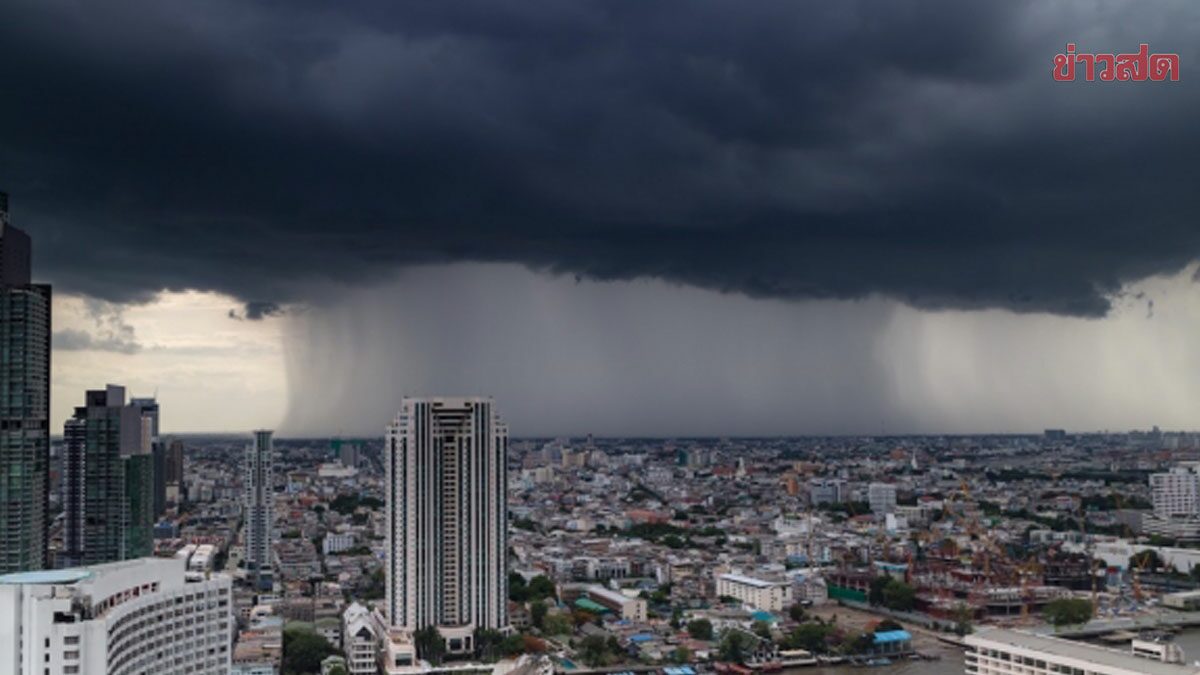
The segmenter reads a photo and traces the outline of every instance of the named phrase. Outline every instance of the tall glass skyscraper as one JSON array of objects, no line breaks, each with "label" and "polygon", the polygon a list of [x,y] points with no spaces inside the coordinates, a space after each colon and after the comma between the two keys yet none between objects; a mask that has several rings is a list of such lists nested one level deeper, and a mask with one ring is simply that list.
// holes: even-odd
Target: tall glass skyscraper
[{"label": "tall glass skyscraper", "polygon": [[154,397],[146,398],[132,398],[130,402],[133,406],[140,408],[144,417],[150,419],[151,429],[151,449],[153,469],[153,508],[154,518],[158,519],[165,511],[166,506],[167,460],[167,447],[160,437],[160,406]]},{"label": "tall glass skyscraper", "polygon": [[47,566],[47,545],[49,474],[49,437],[51,290],[49,285],[31,283],[31,240],[27,234],[9,223],[7,195],[0,193],[0,573],[40,569]]},{"label": "tall glass skyscraper", "polygon": [[390,623],[412,632],[436,625],[451,652],[471,652],[474,629],[507,630],[507,455],[508,433],[490,398],[405,398],[397,418],[388,429],[385,452],[388,529],[387,605]]},{"label": "tall glass skyscraper", "polygon": [[126,405],[124,387],[109,384],[105,389],[86,392],[86,405],[76,408],[74,416],[65,422],[63,471],[64,539],[61,566],[91,565],[147,556],[153,554],[153,465],[151,451],[152,421],[138,405]]}]

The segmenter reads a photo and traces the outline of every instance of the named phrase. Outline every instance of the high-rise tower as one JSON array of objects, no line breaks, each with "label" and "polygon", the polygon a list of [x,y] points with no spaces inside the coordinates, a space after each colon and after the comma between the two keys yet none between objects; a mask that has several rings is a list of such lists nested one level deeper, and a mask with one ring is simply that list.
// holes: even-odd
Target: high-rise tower
[{"label": "high-rise tower", "polygon": [[153,554],[153,469],[151,451],[151,420],[138,405],[126,404],[124,387],[108,384],[105,389],[86,391],[85,405],[76,408],[73,417],[65,422],[62,490],[64,511],[64,542],[60,566],[91,565],[147,556]]},{"label": "high-rise tower", "polygon": [[247,562],[256,573],[260,586],[265,586],[271,581],[273,510],[273,451],[272,432],[267,430],[254,431],[254,442],[246,448],[243,479],[244,535]]},{"label": "high-rise tower", "polygon": [[184,445],[182,440],[174,439],[168,444],[165,461],[166,503],[173,507],[178,508],[185,498],[184,467]]},{"label": "high-rise tower", "polygon": [[160,406],[155,397],[147,398],[132,398],[129,404],[139,408],[150,423],[150,438],[153,473],[152,486],[153,514],[156,519],[162,516],[165,511],[166,504],[167,460],[167,448],[160,438]]},{"label": "high-rise tower", "polygon": [[387,605],[391,624],[412,631],[436,625],[451,652],[471,651],[474,629],[507,629],[507,569],[506,466],[508,433],[490,398],[437,398],[405,398],[393,424],[388,428],[385,454],[389,557],[387,572]]},{"label": "high-rise tower", "polygon": [[25,232],[9,224],[7,195],[0,193],[0,543],[0,573],[40,569],[47,566],[47,545],[49,474],[49,438],[51,290],[49,285],[31,283],[32,240]]}]

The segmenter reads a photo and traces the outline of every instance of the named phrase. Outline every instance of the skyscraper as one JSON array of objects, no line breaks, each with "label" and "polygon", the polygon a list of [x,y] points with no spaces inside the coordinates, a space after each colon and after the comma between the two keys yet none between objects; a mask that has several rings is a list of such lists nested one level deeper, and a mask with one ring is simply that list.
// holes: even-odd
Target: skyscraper
[{"label": "skyscraper", "polygon": [[166,448],[160,437],[159,427],[160,421],[160,406],[154,397],[147,398],[132,398],[129,404],[140,409],[144,417],[150,421],[150,437],[153,473],[152,486],[153,511],[155,519],[159,518],[165,512],[166,498]]},{"label": "skyscraper", "polygon": [[7,195],[0,193],[0,543],[0,573],[39,569],[47,565],[47,544],[49,475],[49,413],[51,306],[51,290],[49,285],[31,283],[32,242],[25,232],[9,224]]},{"label": "skyscraper", "polygon": [[271,580],[271,546],[273,522],[273,454],[272,432],[268,430],[254,431],[254,442],[246,448],[243,479],[244,493],[244,537],[247,561],[256,572],[260,586],[265,586]]},{"label": "skyscraper", "polygon": [[449,652],[471,651],[474,629],[507,629],[507,548],[506,489],[507,431],[490,398],[438,398],[405,398],[393,424],[388,428],[385,454],[389,557],[387,572],[387,602],[389,619],[394,626],[413,631],[435,625],[445,638]]},{"label": "skyscraper", "polygon": [[184,445],[181,440],[175,439],[170,442],[167,450],[165,463],[166,499],[167,504],[176,507],[185,499],[184,478]]},{"label": "skyscraper", "polygon": [[153,469],[150,451],[152,422],[139,405],[126,404],[124,387],[109,384],[105,389],[86,391],[85,402],[65,424],[63,473],[64,543],[61,566],[91,565],[151,555],[153,551]]}]

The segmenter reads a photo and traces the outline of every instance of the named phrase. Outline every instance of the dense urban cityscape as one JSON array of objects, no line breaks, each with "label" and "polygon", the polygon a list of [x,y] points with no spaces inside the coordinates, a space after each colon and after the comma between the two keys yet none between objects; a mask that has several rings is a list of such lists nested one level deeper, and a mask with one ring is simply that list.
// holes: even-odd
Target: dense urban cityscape
[{"label": "dense urban cityscape", "polygon": [[261,0],[4,0],[0,8],[0,476],[0,675],[1200,675],[1200,233],[1197,192],[1200,3],[1184,0],[891,0],[887,2],[764,0],[265,1]]},{"label": "dense urban cityscape", "polygon": [[912,661],[969,673],[1194,673],[1172,633],[1200,625],[1200,434],[1175,432],[1075,433],[1051,429],[1040,435],[650,439],[510,437],[498,403],[487,397],[405,397],[382,438],[283,439],[264,429],[245,436],[165,436],[159,428],[170,407],[114,384],[86,392],[59,437],[48,430],[50,287],[31,283],[31,242],[0,210],[0,329],[3,333],[3,506],[4,576],[0,576],[0,638],[7,672],[72,674],[175,672],[248,675],[473,673],[752,673],[804,668],[892,667]]}]

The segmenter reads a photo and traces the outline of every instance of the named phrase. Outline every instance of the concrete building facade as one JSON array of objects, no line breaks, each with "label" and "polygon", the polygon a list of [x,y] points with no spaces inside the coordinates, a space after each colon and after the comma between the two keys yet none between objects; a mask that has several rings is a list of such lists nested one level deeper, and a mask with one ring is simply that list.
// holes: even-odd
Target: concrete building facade
[{"label": "concrete building facade", "polygon": [[392,625],[412,632],[435,625],[445,638],[450,652],[470,652],[474,629],[507,630],[507,458],[508,432],[489,397],[439,397],[435,398],[405,398],[393,424],[388,428],[385,449],[385,484],[388,522],[387,611]]},{"label": "concrete building facade", "polygon": [[193,582],[186,581],[183,559],[146,558],[68,570],[19,573],[0,576],[0,672],[11,673],[70,675],[132,675],[136,673],[223,675],[230,671],[230,633],[232,626],[231,580],[223,575]]}]

